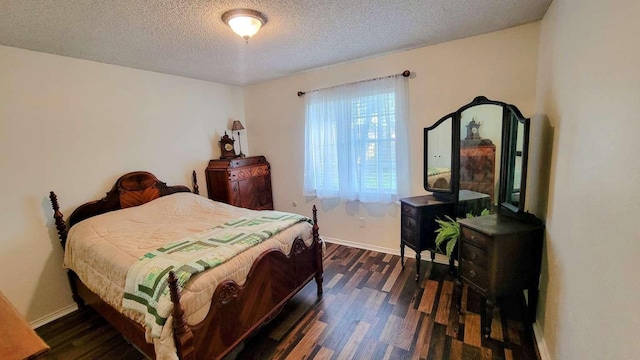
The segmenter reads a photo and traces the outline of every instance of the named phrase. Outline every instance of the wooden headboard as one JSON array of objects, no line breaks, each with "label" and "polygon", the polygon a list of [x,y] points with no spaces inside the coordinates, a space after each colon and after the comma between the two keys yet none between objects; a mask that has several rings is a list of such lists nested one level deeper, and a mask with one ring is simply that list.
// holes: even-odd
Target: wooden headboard
[{"label": "wooden headboard", "polygon": [[[115,183],[112,189],[108,192],[104,198],[86,203],[78,207],[69,217],[69,228],[75,224],[85,219],[112,211],[140,205],[146,203],[163,196],[179,192],[192,192],[188,187],[180,185],[172,186],[168,186],[163,182],[159,180],[151,173],[144,171],[136,171],[122,175]],[[50,196],[57,228],[60,239],[64,247],[66,240],[66,225],[64,221],[63,216],[60,212],[57,197],[52,190]],[[199,194],[195,170],[192,174],[193,190],[195,194]]]}]

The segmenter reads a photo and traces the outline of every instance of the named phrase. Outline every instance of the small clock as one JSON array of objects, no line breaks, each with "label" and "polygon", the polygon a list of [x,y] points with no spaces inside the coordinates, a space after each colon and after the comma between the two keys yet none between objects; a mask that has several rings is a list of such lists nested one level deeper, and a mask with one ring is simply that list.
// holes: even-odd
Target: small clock
[{"label": "small clock", "polygon": [[475,140],[480,139],[479,128],[481,124],[473,119],[472,119],[467,126],[467,135],[466,139],[469,140]]},{"label": "small clock", "polygon": [[222,136],[219,142],[221,150],[221,155],[220,159],[226,159],[238,157],[237,156],[235,152],[234,144],[235,140],[229,137],[225,130],[225,132],[224,136]]}]

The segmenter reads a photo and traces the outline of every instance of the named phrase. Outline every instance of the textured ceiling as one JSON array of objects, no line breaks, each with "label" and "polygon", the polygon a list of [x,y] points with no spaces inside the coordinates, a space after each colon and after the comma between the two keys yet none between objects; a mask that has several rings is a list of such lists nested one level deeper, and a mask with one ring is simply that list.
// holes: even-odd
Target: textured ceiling
[{"label": "textured ceiling", "polygon": [[[391,52],[429,45],[503,29],[540,20],[553,0],[318,0],[314,1],[278,0],[263,1],[131,0],[0,0],[0,44],[9,46],[234,85],[245,85],[286,76],[306,70]],[[259,10],[267,16],[269,22],[247,44],[220,20],[226,10],[244,7]]]}]

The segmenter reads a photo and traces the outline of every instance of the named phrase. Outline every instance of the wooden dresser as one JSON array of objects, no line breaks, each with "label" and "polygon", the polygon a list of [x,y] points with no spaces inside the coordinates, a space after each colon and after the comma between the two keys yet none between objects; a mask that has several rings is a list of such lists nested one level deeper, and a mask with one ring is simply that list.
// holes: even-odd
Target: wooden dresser
[{"label": "wooden dresser", "polygon": [[50,348],[36,333],[3,294],[0,291],[0,359],[7,360],[18,360],[27,359],[46,358],[44,354],[48,352]]},{"label": "wooden dresser", "polygon": [[461,189],[471,190],[489,195],[493,202],[495,190],[495,184],[496,170],[495,166],[496,146],[492,144],[472,146],[465,146],[463,143],[460,148],[460,180],[459,185]]},{"label": "wooden dresser", "polygon": [[252,157],[241,157],[229,159],[210,160],[209,164],[205,171],[207,185],[208,195],[210,199],[227,203],[235,206],[258,210],[273,210],[273,203],[270,170],[270,166],[264,156],[254,156]]},{"label": "wooden dresser", "polygon": [[[402,267],[404,264],[404,251],[406,245],[416,252],[416,271],[415,280],[419,279],[420,270],[421,252],[426,250],[430,252],[431,260],[434,260],[437,251],[435,241],[436,235],[435,231],[439,226],[435,220],[440,219],[445,220],[445,216],[456,217],[461,217],[470,212],[477,214],[484,209],[491,206],[488,195],[465,190],[460,190],[459,195],[458,209],[456,210],[454,201],[439,200],[431,194],[400,199],[401,205],[401,239],[400,246]],[[453,272],[453,257],[450,261],[450,267]]]},{"label": "wooden dresser", "polygon": [[534,323],[538,297],[538,287],[541,264],[542,245],[544,226],[540,223],[532,223],[515,220],[504,216],[490,215],[458,220],[461,227],[461,235],[459,253],[459,278],[462,282],[457,282],[458,292],[462,283],[466,283],[472,289],[476,291],[486,298],[486,306],[482,322],[482,331],[486,338],[490,337],[493,312],[497,297],[516,293],[528,289],[528,320]]}]

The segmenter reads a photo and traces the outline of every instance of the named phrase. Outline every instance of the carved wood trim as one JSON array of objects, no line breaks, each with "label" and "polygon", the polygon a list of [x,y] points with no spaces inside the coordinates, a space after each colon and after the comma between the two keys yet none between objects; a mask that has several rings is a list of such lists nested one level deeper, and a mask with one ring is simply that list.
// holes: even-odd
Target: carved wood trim
[{"label": "carved wood trim", "polygon": [[263,164],[261,165],[253,166],[245,168],[234,170],[229,171],[229,180],[234,181],[242,180],[247,179],[254,177],[261,176],[265,176],[270,174],[268,165]]},{"label": "carved wood trim", "polygon": [[216,302],[217,306],[219,307],[223,306],[227,304],[238,297],[239,288],[237,284],[233,281],[227,280],[221,284],[222,286]]},{"label": "carved wood trim", "polygon": [[298,255],[302,253],[302,252],[306,250],[306,247],[304,241],[300,238],[295,238],[292,247],[292,254]]}]

